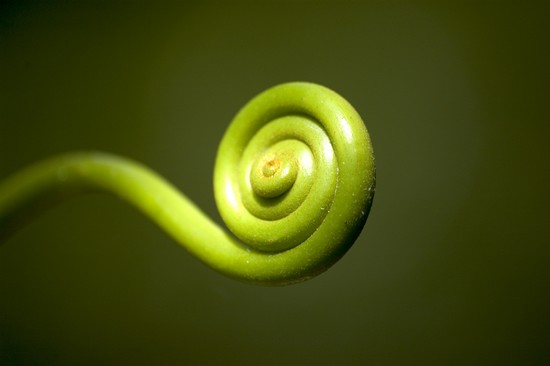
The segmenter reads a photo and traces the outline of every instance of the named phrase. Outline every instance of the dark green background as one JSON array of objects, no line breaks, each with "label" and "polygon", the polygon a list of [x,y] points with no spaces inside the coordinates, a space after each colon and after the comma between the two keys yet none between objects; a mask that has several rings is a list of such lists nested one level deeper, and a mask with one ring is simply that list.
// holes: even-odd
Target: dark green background
[{"label": "dark green background", "polygon": [[217,145],[234,113],[259,91],[285,81],[304,80],[324,84],[346,97],[364,117],[374,143],[378,167],[377,195],[366,229],[350,252],[328,272],[307,283],[285,288],[254,287],[227,279],[198,262],[135,210],[108,196],[82,197],[48,212],[0,247],[0,365],[299,365],[541,365],[550,363],[550,258],[549,37],[549,7],[543,2],[418,2],[400,1],[351,3],[281,2],[209,5],[199,2],[183,5],[127,2],[3,1],[0,6],[0,178],[40,158],[70,150],[99,149],[140,160],[165,176],[219,222],[210,184]]}]

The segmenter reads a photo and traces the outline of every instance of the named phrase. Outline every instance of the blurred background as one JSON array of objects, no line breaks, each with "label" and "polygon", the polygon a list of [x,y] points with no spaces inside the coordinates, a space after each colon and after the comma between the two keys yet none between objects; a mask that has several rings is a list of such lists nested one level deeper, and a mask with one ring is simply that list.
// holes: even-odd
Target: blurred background
[{"label": "blurred background", "polygon": [[137,211],[108,195],[77,198],[45,214],[0,246],[0,365],[508,365],[550,365],[550,242],[549,11],[547,2],[413,2],[409,1],[213,3],[205,2],[140,3],[136,2],[4,1],[0,3],[0,178],[36,160],[71,150],[104,150],[141,161],[170,180],[220,224],[210,184],[217,146],[234,114],[253,96],[276,83],[301,80],[327,85],[348,99],[363,116],[374,144],[377,161],[377,193],[367,226],[350,252],[328,272],[308,282],[285,288],[256,287],[227,279],[197,261]]}]

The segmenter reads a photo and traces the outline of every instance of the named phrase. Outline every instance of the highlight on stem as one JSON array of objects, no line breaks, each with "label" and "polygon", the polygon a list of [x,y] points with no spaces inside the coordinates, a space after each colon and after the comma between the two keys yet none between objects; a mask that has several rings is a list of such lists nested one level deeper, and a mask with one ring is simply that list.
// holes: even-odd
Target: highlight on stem
[{"label": "highlight on stem", "polygon": [[99,191],[111,193],[139,209],[194,256],[219,272],[237,279],[262,285],[286,285],[306,280],[323,272],[344,255],[354,242],[364,226],[373,200],[375,184],[375,166],[372,145],[366,128],[360,116],[346,100],[326,87],[310,83],[296,82],[275,86],[258,95],[240,110],[226,131],[218,150],[214,173],[214,192],[219,211],[231,233],[218,226],[170,183],[148,168],[137,162],[121,157],[99,152],[78,152],[50,158],[25,168],[0,182],[0,239],[5,238],[43,210],[68,198],[88,192]]}]

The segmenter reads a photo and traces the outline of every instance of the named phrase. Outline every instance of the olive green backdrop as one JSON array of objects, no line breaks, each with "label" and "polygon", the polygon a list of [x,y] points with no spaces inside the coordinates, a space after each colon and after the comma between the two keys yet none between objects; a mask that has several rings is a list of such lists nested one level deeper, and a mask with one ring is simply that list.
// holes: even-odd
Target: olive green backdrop
[{"label": "olive green backdrop", "polygon": [[254,287],[225,278],[198,262],[135,210],[107,195],[78,198],[45,214],[0,246],[0,365],[485,365],[540,365],[550,363],[549,266],[550,249],[549,46],[549,9],[544,2],[456,2],[285,2],[208,4],[201,2],[140,5],[136,2],[5,1],[0,3],[0,178],[40,158],[72,150],[104,150],[137,159],[163,174],[219,223],[211,187],[212,171],[218,143],[235,112],[257,93],[279,82],[302,80],[324,84],[346,97],[365,119],[374,144],[378,167],[377,195],[366,228],[351,251],[332,270],[304,284],[282,288]]}]

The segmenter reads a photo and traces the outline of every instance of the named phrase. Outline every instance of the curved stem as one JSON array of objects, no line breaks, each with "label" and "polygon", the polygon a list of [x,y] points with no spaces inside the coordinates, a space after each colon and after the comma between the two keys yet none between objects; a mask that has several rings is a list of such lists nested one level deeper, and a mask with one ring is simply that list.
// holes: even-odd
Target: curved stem
[{"label": "curved stem", "polygon": [[[43,161],[26,168],[0,183],[0,237],[10,233],[46,207],[78,194],[96,191],[111,193],[134,206],[155,222],[193,255],[213,268],[231,277],[258,284],[281,285],[303,281],[324,271],[344,254],[358,235],[366,219],[374,191],[374,167],[370,142],[359,116],[347,116],[346,128],[353,127],[362,140],[348,144],[351,150],[361,158],[351,157],[341,163],[340,168],[329,168],[341,177],[322,184],[319,188],[310,182],[311,187],[299,194],[292,193],[293,186],[301,184],[300,174],[311,175],[318,180],[326,180],[324,176],[315,177],[310,168],[295,168],[295,157],[281,164],[278,160],[296,153],[292,142],[280,145],[287,150],[265,158],[265,148],[256,148],[261,156],[255,159],[262,179],[279,179],[277,169],[281,166],[291,166],[298,171],[291,177],[297,177],[293,184],[285,174],[282,190],[275,181],[274,197],[261,197],[253,193],[251,200],[269,208],[283,203],[294,210],[297,203],[286,204],[284,199],[322,190],[330,192],[328,198],[319,200],[325,203],[314,205],[319,199],[314,197],[309,200],[306,217],[298,209],[288,215],[302,215],[299,224],[309,227],[310,233],[296,235],[304,242],[270,249],[264,243],[243,243],[218,226],[186,197],[159,175],[139,163],[109,154],[94,152],[73,153]],[[232,136],[242,133],[244,126],[256,123],[243,120],[243,116],[269,100],[269,107],[275,103],[269,99],[278,93],[288,95],[290,91],[320,91],[332,98],[341,98],[327,89],[311,84],[289,84],[271,90],[254,100],[239,113],[224,139],[218,155],[216,170],[216,199],[229,199],[229,203],[218,201],[224,221],[241,220],[231,210],[235,207],[242,209],[234,200],[241,199],[242,191],[229,192],[235,185],[232,179],[235,171],[251,174],[248,161],[239,170],[235,162],[227,162],[228,156],[232,154],[239,158],[246,153],[244,148],[236,147],[237,155],[228,151],[239,144]],[[334,150],[337,154],[342,148],[330,134],[324,145],[314,156],[329,154],[328,141],[336,144]],[[324,116],[318,116],[320,127],[306,127],[322,131],[334,128],[325,126]],[[264,219],[252,225],[270,225],[286,219]],[[299,159],[310,159],[302,156],[312,147],[304,148],[301,142]],[[249,178],[237,178],[247,186],[251,184]],[[359,174],[356,180],[346,169]],[[257,125],[268,124],[276,115]],[[351,138],[350,131],[344,131],[346,140]],[[235,228],[234,233],[239,237],[239,230]],[[297,138],[293,134],[289,140]],[[272,242],[268,234],[267,241]]]},{"label": "curved stem", "polygon": [[249,250],[212,221],[186,197],[168,182],[145,166],[124,158],[103,153],[76,153],[50,159],[31,166],[0,183],[0,232],[8,233],[20,225],[39,209],[43,209],[57,201],[88,192],[101,191],[111,193],[134,206],[154,221],[192,254],[213,268],[229,276],[254,282],[284,282],[290,275],[286,269],[288,265],[286,258],[283,262],[281,256],[259,254]]}]

